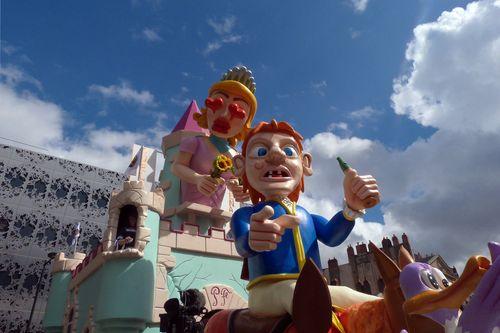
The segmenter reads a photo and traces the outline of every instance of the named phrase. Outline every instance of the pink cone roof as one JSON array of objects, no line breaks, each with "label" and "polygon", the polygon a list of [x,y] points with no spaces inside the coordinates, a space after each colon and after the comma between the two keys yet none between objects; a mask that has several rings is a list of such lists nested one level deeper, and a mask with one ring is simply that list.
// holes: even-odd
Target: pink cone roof
[{"label": "pink cone roof", "polygon": [[198,124],[193,118],[193,114],[200,112],[195,100],[192,100],[185,112],[181,118],[172,131],[172,133],[183,130],[187,131],[202,132],[206,133],[206,130],[201,128]]}]

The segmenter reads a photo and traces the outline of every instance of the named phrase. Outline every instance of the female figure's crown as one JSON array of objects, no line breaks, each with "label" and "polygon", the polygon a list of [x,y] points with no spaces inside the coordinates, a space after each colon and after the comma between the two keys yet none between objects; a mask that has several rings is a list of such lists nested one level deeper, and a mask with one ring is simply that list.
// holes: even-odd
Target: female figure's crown
[{"label": "female figure's crown", "polygon": [[254,95],[256,88],[255,80],[251,71],[244,66],[235,66],[222,75],[221,81],[225,81],[230,80],[239,82],[246,86]]}]

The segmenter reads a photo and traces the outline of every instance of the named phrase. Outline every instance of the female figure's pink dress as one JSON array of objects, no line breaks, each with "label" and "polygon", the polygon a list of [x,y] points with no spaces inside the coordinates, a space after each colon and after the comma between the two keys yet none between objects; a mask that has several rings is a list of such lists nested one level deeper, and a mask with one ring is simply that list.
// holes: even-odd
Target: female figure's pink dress
[{"label": "female figure's pink dress", "polygon": [[[209,147],[208,147],[204,137],[199,136],[183,139],[179,147],[179,152],[186,152],[192,154],[192,155],[189,167],[198,174],[205,175],[209,175],[213,168],[213,162],[216,156]],[[205,205],[220,209],[226,188],[226,184],[219,185],[214,193],[209,197],[206,196],[198,191],[196,184],[192,184],[181,180],[181,194],[182,202],[188,201]],[[226,172],[221,175],[224,180],[230,179],[232,175],[230,172]]]}]

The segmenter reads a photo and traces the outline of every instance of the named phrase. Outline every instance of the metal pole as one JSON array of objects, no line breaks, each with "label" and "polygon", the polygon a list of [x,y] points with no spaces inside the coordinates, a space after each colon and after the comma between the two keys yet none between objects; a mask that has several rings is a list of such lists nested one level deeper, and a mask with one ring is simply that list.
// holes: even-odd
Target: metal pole
[{"label": "metal pole", "polygon": [[41,284],[46,265],[53,259],[48,259],[50,260],[46,260],[42,268],[42,271],[38,281],[36,291],[35,296],[30,313],[29,320],[28,320],[26,328],[25,333],[28,333],[29,332],[32,319],[34,312],[35,307]]}]

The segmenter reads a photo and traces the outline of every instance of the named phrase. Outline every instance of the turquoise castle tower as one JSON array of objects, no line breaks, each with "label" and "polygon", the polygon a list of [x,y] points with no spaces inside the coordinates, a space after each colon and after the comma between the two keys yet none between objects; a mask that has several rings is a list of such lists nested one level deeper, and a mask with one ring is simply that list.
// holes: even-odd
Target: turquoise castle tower
[{"label": "turquoise castle tower", "polygon": [[192,101],[178,123],[169,135],[165,136],[162,141],[162,150],[165,158],[165,162],[159,178],[161,187],[164,191],[165,197],[165,210],[162,216],[160,232],[160,247],[169,247],[171,251],[170,256],[173,260],[167,264],[167,284],[170,297],[178,297],[179,291],[194,288],[205,290],[208,308],[241,307],[246,305],[247,292],[245,288],[246,282],[240,279],[242,263],[242,259],[237,253],[233,241],[228,234],[230,219],[236,204],[228,190],[221,209],[190,202],[181,202],[180,187],[180,180],[169,171],[178,151],[178,147],[182,139],[191,136],[208,135],[193,119],[193,114],[199,111],[196,101]]},{"label": "turquoise castle tower", "polygon": [[[67,257],[64,253],[59,253],[55,259],[52,268],[52,281],[44,319],[45,332],[84,333],[107,332],[159,332],[160,314],[165,312],[162,306],[168,298],[179,298],[179,292],[188,289],[198,288],[205,297],[207,310],[246,307],[246,282],[240,279],[242,260],[235,250],[234,241],[228,236],[228,224],[235,204],[228,190],[221,209],[190,202],[180,202],[180,180],[169,171],[182,139],[186,137],[207,134],[193,121],[192,114],[200,111],[193,100],[177,125],[162,141],[163,164],[160,152],[144,147],[137,149],[129,170],[129,180],[125,182],[121,191],[111,194],[108,225],[100,245],[89,254],[77,253]],[[133,232],[134,242],[125,246],[118,235],[125,229],[123,223],[131,218],[136,219]]]}]

